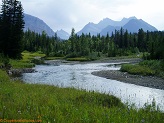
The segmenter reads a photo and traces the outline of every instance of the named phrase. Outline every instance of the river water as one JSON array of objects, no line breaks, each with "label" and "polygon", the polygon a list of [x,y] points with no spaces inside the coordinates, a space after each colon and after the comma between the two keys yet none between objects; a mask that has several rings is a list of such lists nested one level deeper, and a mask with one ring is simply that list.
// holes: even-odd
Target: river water
[{"label": "river water", "polygon": [[[121,99],[123,103],[134,104],[138,108],[143,107],[145,103],[151,104],[153,100],[154,99],[159,108],[164,111],[164,90],[156,89],[149,88],[121,82],[114,80],[107,79],[95,76],[90,73],[94,71],[107,70],[119,70],[120,66],[113,63],[90,63],[86,64],[62,64],[58,66],[50,65],[39,65],[34,68],[38,72],[32,73],[24,73],[22,78],[24,82],[30,83],[34,83],[47,84],[56,86],[64,88],[67,87],[72,87],[78,89],[84,89],[88,91],[94,91],[102,93],[111,94]],[[116,63],[119,64],[121,63]]]}]

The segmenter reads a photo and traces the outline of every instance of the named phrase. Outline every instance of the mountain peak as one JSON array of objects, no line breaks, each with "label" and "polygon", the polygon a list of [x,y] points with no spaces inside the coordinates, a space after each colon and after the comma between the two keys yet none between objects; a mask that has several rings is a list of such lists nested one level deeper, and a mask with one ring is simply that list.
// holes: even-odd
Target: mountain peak
[{"label": "mountain peak", "polygon": [[127,18],[124,17],[121,21],[127,20],[138,19],[134,16]]},{"label": "mountain peak", "polygon": [[66,40],[69,39],[70,34],[65,31],[62,29],[61,30],[57,30],[56,32],[57,36],[61,38],[62,39]]},{"label": "mountain peak", "polygon": [[133,32],[138,32],[138,30],[142,28],[146,33],[147,30],[152,31],[157,31],[157,29],[151,25],[141,19],[131,19],[128,23],[123,26],[123,28],[128,30],[130,32],[135,33]]},{"label": "mountain peak", "polygon": [[113,21],[113,20],[109,18],[105,18],[98,23],[103,22]]},{"label": "mountain peak", "polygon": [[66,32],[62,29],[58,30],[55,32]]}]

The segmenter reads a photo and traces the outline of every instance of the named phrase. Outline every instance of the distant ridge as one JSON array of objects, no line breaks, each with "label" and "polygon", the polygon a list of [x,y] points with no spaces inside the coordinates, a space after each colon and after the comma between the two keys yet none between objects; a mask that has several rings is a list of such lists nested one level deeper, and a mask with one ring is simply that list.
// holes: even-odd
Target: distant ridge
[{"label": "distant ridge", "polygon": [[[157,29],[153,26],[149,24],[143,20],[141,19],[137,19],[134,15],[133,17],[125,18],[124,18],[120,21],[115,21],[111,19],[107,18],[105,18],[98,23],[99,24],[95,24],[91,22],[90,22],[83,27],[78,33],[77,31],[77,35],[82,35],[82,33],[87,34],[91,33],[91,36],[99,34],[102,36],[106,36],[108,32],[109,36],[110,35],[116,31],[114,30],[118,30],[122,27],[124,30],[128,30],[128,32],[134,33],[138,32],[138,30],[142,28],[145,31],[157,31]],[[65,40],[69,39],[70,34],[69,34],[65,31],[61,29],[61,30],[55,32],[42,20],[38,18],[28,14],[24,14],[24,18],[25,24],[24,31],[27,31],[28,29],[37,33],[42,34],[43,30],[44,31],[46,32],[48,36],[54,36],[56,32],[57,34],[57,36],[61,38],[59,39],[63,39]]]},{"label": "distant ridge", "polygon": [[96,35],[100,33],[100,35],[106,36],[107,32],[110,36],[115,30],[119,30],[121,27],[126,30],[127,28],[128,32],[134,33],[139,31],[138,30],[142,28],[145,31],[157,31],[157,29],[153,26],[149,24],[141,19],[137,19],[134,15],[133,17],[125,18],[124,18],[120,21],[115,21],[108,18],[106,18],[102,20],[97,24],[95,24],[91,22],[84,26],[84,28],[78,32],[77,31],[77,35],[81,35],[82,33],[87,34]]}]

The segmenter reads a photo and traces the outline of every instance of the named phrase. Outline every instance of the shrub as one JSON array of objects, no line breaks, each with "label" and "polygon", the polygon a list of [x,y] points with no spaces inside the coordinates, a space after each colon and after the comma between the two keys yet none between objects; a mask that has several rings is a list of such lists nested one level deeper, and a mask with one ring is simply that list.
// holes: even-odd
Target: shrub
[{"label": "shrub", "polygon": [[40,59],[32,59],[31,62],[38,65],[43,64],[44,64],[44,60]]},{"label": "shrub", "polygon": [[155,75],[155,71],[149,68],[149,67],[137,65],[128,64],[124,64],[123,66],[122,64],[121,71],[123,72],[127,72],[131,74],[135,74],[147,76],[145,75]]},{"label": "shrub", "polygon": [[155,75],[155,71],[154,71],[147,67],[143,67],[138,65],[133,65],[135,66],[130,69],[129,70],[128,72],[132,74],[137,74],[146,76],[147,75]]},{"label": "shrub", "polygon": [[163,70],[164,72],[164,60],[162,60],[160,64],[162,72]]},{"label": "shrub", "polygon": [[88,59],[92,61],[95,60],[99,59],[98,58],[98,56],[97,52],[93,52],[88,55]]},{"label": "shrub", "polygon": [[4,56],[4,54],[0,54],[0,65],[4,66],[3,65],[6,67],[9,65],[9,58]]},{"label": "shrub", "polygon": [[77,53],[75,52],[74,52],[72,53],[71,53],[67,55],[66,54],[66,58],[73,58],[81,56]]},{"label": "shrub", "polygon": [[127,72],[134,67],[133,66],[132,64],[124,64],[122,65],[120,70],[123,72]]}]

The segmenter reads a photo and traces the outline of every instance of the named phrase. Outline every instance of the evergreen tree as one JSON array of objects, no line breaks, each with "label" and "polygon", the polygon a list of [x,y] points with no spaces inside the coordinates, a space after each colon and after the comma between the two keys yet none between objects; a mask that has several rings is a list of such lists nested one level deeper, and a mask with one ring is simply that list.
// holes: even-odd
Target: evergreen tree
[{"label": "evergreen tree", "polygon": [[128,30],[126,30],[124,34],[124,46],[125,48],[129,48],[129,41],[128,37],[129,33],[128,35]]},{"label": "evergreen tree", "polygon": [[142,52],[147,50],[146,47],[145,33],[142,28],[140,30],[139,28],[138,35],[138,48],[141,50],[139,51],[143,51]]},{"label": "evergreen tree", "polygon": [[22,34],[23,34],[24,22],[23,17],[24,17],[23,13],[23,9],[20,1],[14,0],[3,0],[2,3],[2,7],[0,21],[0,52],[4,53],[5,56],[8,56],[12,58],[19,58],[21,57],[21,53],[23,49]]},{"label": "evergreen tree", "polygon": [[75,50],[75,30],[76,29],[72,28],[70,40],[71,40],[71,51],[74,52]]}]

